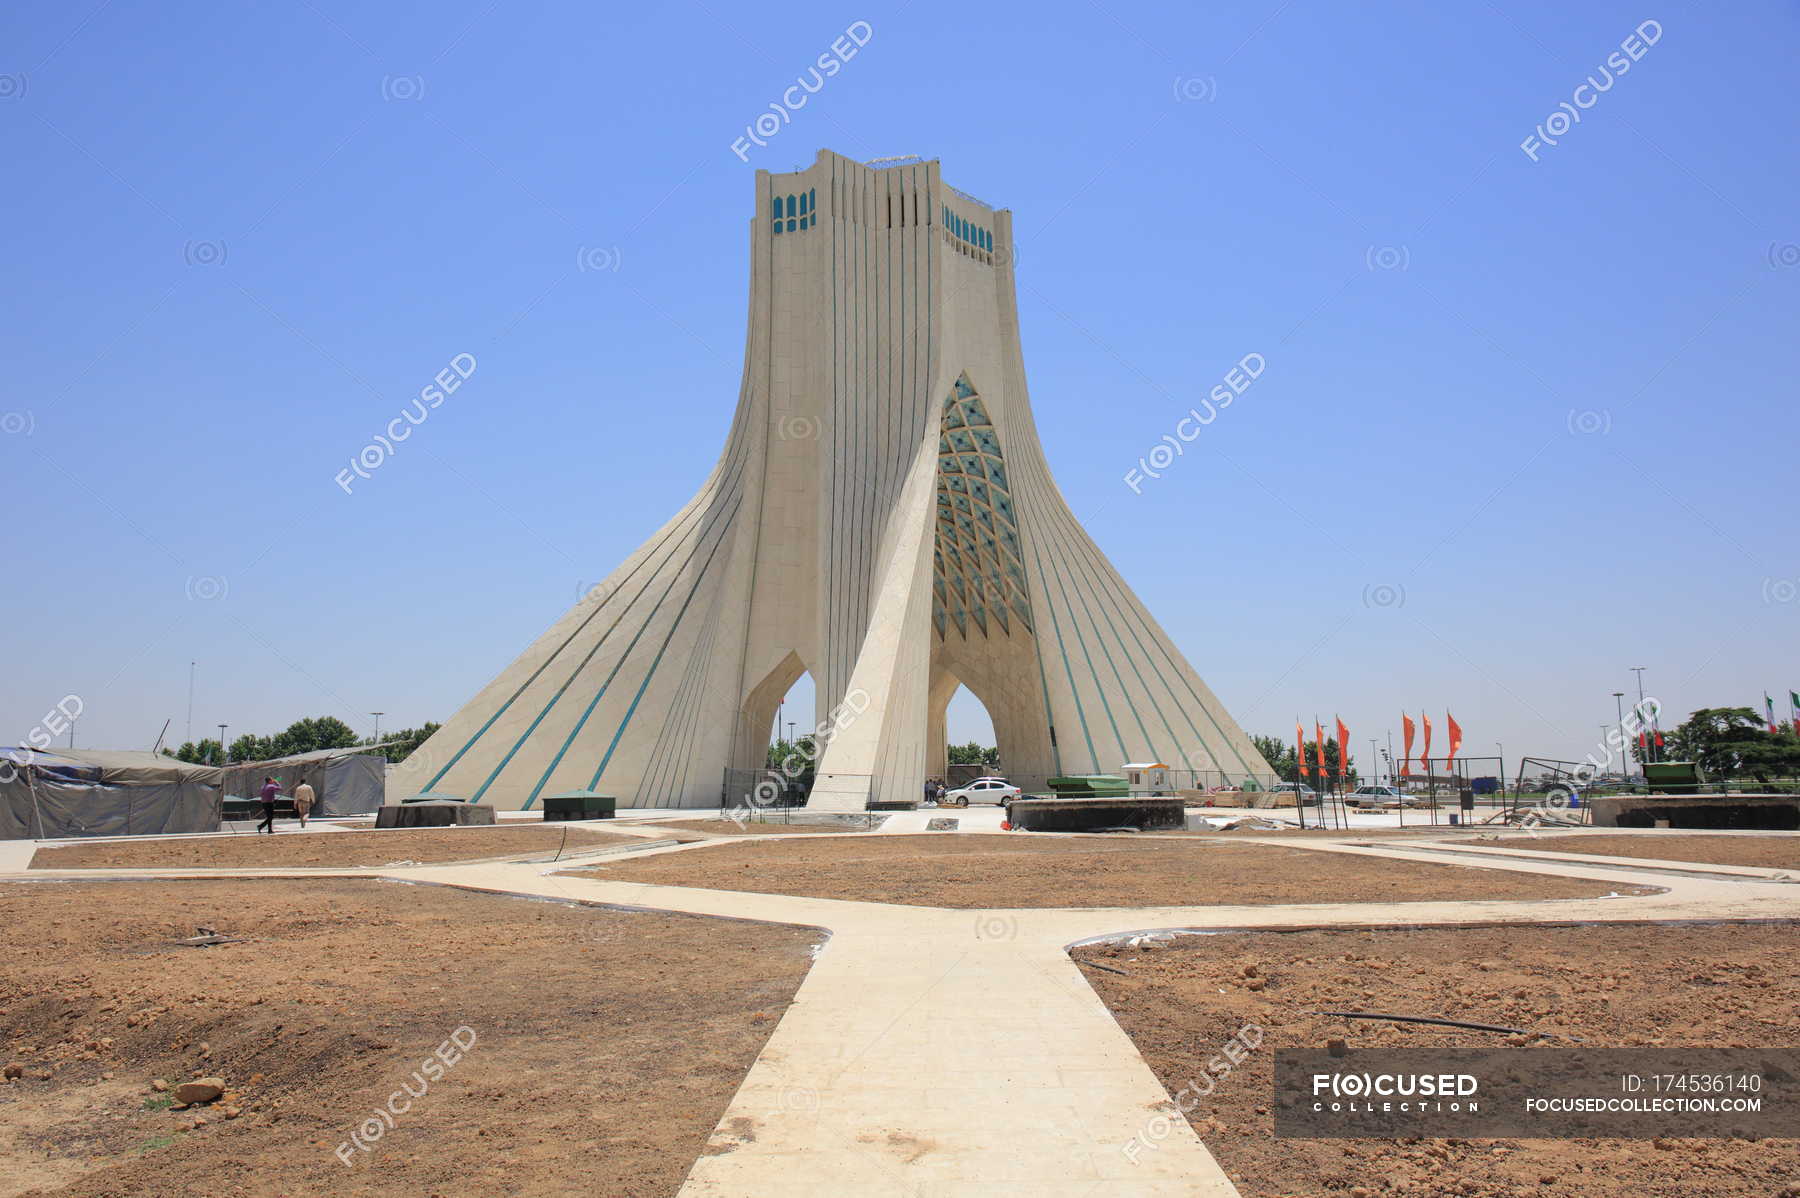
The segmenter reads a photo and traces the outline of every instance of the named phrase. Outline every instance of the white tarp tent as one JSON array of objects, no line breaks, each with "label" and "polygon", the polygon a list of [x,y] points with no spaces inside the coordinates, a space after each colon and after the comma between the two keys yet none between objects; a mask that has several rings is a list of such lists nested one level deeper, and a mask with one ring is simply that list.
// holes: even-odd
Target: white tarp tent
[{"label": "white tarp tent", "polygon": [[220,770],[144,751],[0,748],[0,839],[47,839],[98,836],[212,832],[219,829],[221,809]]},{"label": "white tarp tent", "polygon": [[385,801],[385,760],[380,754],[370,751],[373,745],[353,748],[320,750],[263,761],[231,764],[224,768],[223,793],[234,799],[254,799],[259,795],[264,778],[274,776],[284,797],[291,797],[295,787],[303,780],[313,786],[317,803],[311,814],[318,817],[374,813]]}]

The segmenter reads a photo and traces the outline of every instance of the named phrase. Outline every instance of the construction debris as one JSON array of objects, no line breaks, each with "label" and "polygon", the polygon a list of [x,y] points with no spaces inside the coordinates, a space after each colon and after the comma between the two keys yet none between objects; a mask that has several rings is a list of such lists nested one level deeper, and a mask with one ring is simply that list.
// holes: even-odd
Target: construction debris
[{"label": "construction debris", "polygon": [[209,947],[221,944],[241,942],[241,938],[227,936],[208,926],[202,925],[197,927],[197,935],[177,941],[176,945],[191,947]]},{"label": "construction debris", "polygon": [[1202,816],[1196,822],[1203,825],[1210,830],[1224,831],[1239,830],[1259,830],[1276,831],[1288,829],[1293,825],[1259,816],[1247,815],[1243,816],[1224,817]]},{"label": "construction debris", "polygon": [[1325,1016],[1352,1019],[1364,1019],[1443,1026],[1521,1036],[1534,1035],[1528,1029],[1456,1020],[1439,1017],[1416,1016],[1371,1012],[1337,1011],[1326,1010],[1318,1013]]}]

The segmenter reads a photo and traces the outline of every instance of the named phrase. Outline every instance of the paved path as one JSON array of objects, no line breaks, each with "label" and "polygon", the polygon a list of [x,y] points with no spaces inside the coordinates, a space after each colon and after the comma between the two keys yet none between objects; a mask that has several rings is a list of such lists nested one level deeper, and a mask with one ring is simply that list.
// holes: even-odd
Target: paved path
[{"label": "paved path", "polygon": [[[1542,853],[1525,843],[1483,842],[1458,855],[1459,864],[1659,887],[1659,893],[1637,897],[1549,901],[963,911],[683,888],[565,876],[542,864],[499,862],[337,872],[552,899],[808,925],[830,930],[831,938],[736,1095],[681,1190],[682,1198],[871,1195],[947,1198],[966,1196],[1229,1196],[1238,1192],[1183,1118],[1159,1119],[1171,1109],[1170,1097],[1066,954],[1071,942],[1150,930],[1516,922],[1800,918],[1800,887],[1724,867],[1687,865]],[[1444,862],[1444,846],[1401,842],[1368,844],[1270,837],[1263,842],[1328,852]],[[32,871],[34,878],[118,876],[291,876],[295,871]],[[1122,1149],[1154,1122],[1169,1134],[1133,1160]],[[647,851],[704,851],[704,844]]]}]

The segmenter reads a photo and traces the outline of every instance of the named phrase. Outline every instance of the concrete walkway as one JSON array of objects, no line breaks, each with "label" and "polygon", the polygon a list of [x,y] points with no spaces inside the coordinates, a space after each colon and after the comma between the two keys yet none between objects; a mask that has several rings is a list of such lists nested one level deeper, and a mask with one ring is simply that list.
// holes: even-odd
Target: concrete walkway
[{"label": "concrete walkway", "polygon": [[[1651,895],[1575,900],[961,911],[603,881],[557,873],[558,868],[513,861],[334,872],[549,899],[816,926],[832,935],[687,1178],[682,1198],[831,1195],[958,1196],[1228,1196],[1238,1192],[1183,1118],[1172,1117],[1171,1098],[1067,955],[1069,944],[1142,931],[1533,922],[1800,918],[1800,886],[1703,865],[1666,873],[1669,863],[1559,855],[1485,842],[1451,859],[1440,844],[1366,843],[1269,837],[1257,841],[1312,850],[1596,879],[1620,888],[1659,887]],[[118,876],[292,876],[294,871],[31,871],[36,879]],[[1127,1142],[1153,1133],[1156,1148],[1126,1155]],[[704,851],[706,844],[650,851]]]}]

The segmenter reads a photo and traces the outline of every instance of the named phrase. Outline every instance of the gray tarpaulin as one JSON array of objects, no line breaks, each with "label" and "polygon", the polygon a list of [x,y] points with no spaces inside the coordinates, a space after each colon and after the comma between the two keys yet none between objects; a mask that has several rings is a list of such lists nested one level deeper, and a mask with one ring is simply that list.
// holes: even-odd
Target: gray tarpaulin
[{"label": "gray tarpaulin", "polygon": [[374,813],[385,801],[385,758],[364,749],[328,749],[264,761],[229,765],[224,768],[224,793],[234,798],[256,799],[266,776],[274,776],[284,797],[289,797],[302,780],[313,786],[317,802],[311,814],[316,817]]},{"label": "gray tarpaulin", "polygon": [[0,839],[45,839],[93,836],[213,832],[219,829],[221,806],[218,768],[185,763],[150,752],[60,749],[50,752],[13,748],[0,750]]}]

